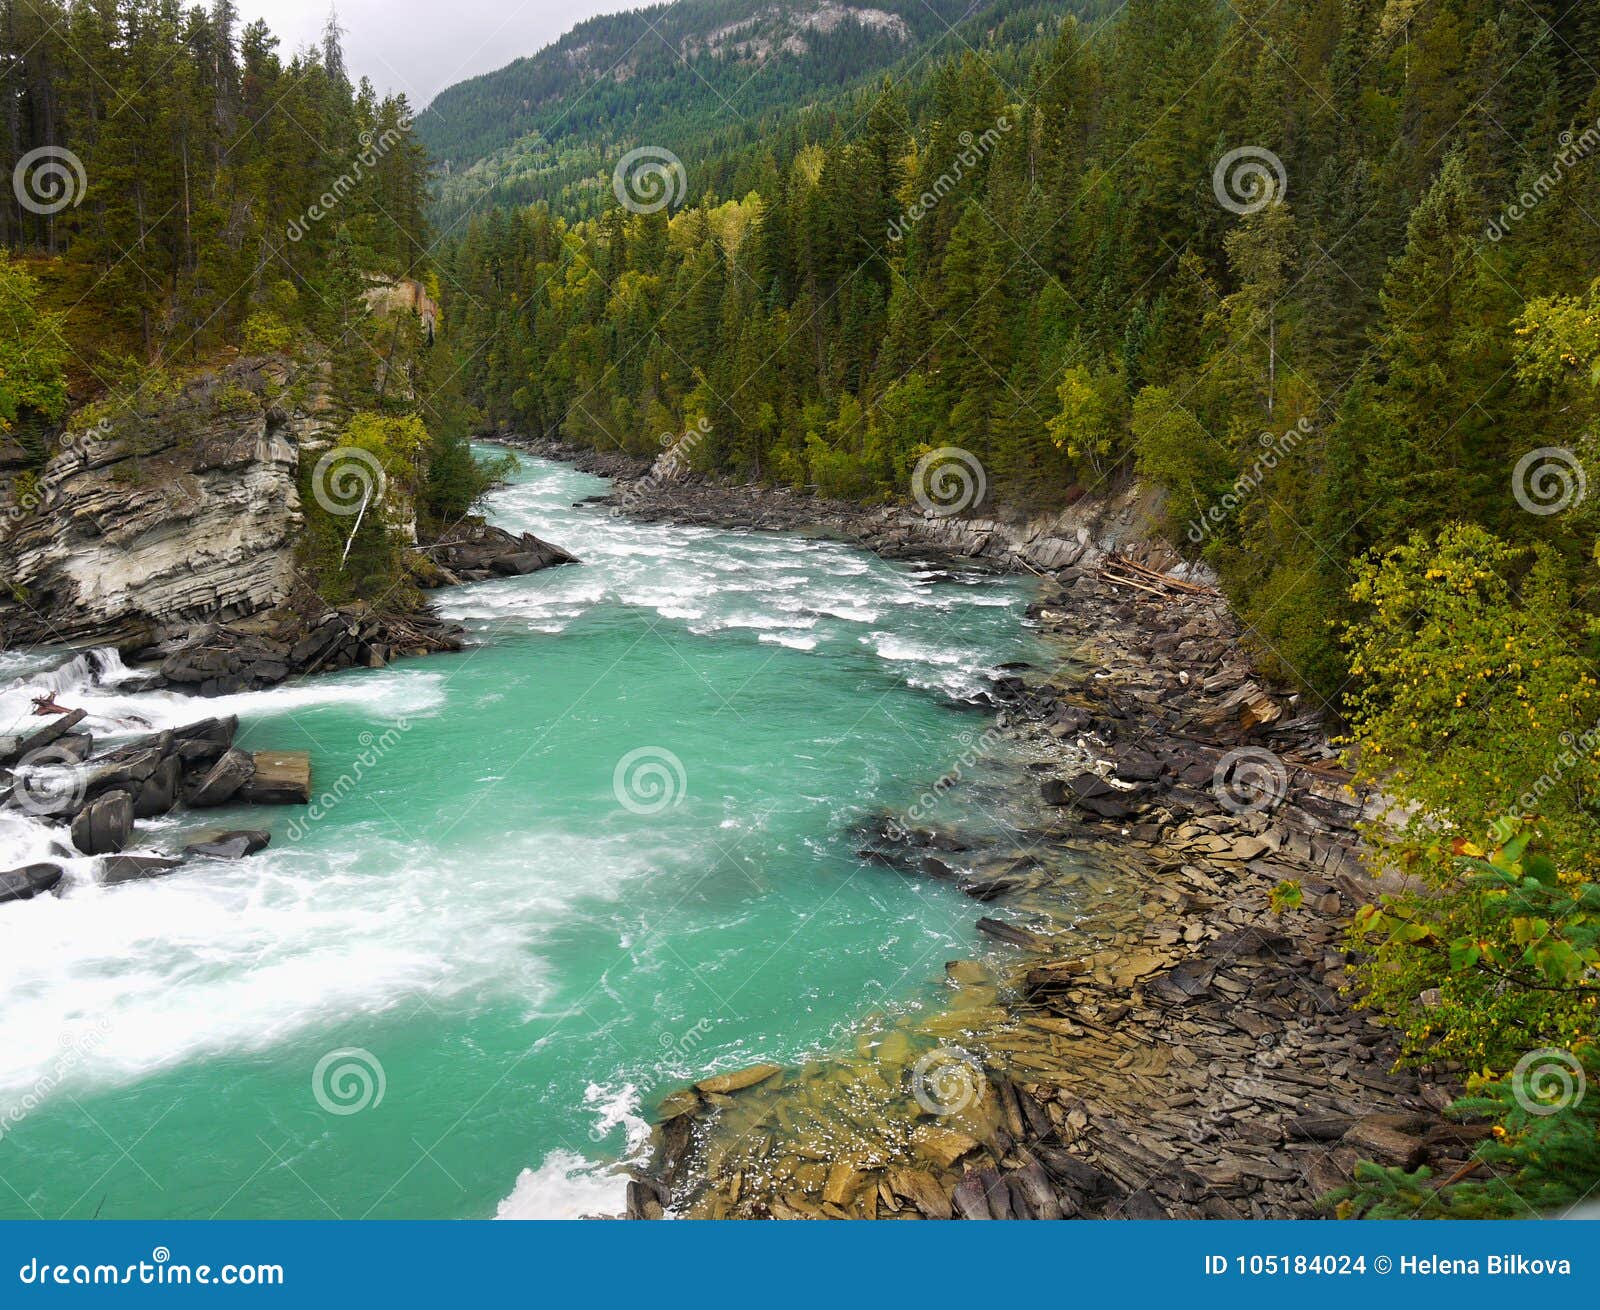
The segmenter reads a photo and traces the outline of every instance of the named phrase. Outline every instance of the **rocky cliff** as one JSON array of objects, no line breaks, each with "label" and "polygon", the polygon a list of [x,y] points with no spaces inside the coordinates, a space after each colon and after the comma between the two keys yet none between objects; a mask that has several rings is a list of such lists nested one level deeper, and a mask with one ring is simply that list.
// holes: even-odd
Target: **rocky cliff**
[{"label": "rocky cliff", "polygon": [[41,472],[0,465],[0,567],[10,595],[0,596],[0,645],[91,639],[131,644],[164,623],[229,620],[270,608],[288,596],[295,582],[292,546],[301,519],[295,475],[300,449],[323,436],[318,399],[290,402],[288,362],[272,358],[240,360],[133,407],[85,409],[59,438]]},{"label": "rocky cliff", "polygon": [[[0,645],[112,643],[146,664],[166,683],[212,695],[257,688],[296,674],[355,665],[379,666],[397,656],[460,648],[460,631],[411,605],[387,610],[358,603],[332,610],[295,563],[304,523],[298,490],[300,462],[336,445],[339,430],[323,372],[296,370],[284,357],[243,358],[127,404],[106,402],[80,410],[56,440],[41,468],[18,446],[0,445]],[[415,585],[426,588],[527,572],[574,561],[568,553],[527,533],[514,535],[472,517],[452,526],[444,541],[416,540],[410,514]]]}]

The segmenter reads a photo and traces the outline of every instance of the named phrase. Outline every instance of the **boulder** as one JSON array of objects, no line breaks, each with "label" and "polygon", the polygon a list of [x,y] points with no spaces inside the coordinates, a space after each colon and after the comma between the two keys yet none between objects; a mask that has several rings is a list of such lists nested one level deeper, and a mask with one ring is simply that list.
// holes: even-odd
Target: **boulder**
[{"label": "boulder", "polygon": [[240,791],[239,798],[252,804],[307,804],[311,795],[311,770],[309,753],[300,751],[266,751],[253,754],[253,775]]},{"label": "boulder", "polygon": [[120,854],[106,857],[100,865],[100,881],[107,886],[162,876],[180,867],[183,862],[180,858],[160,856]]},{"label": "boulder", "polygon": [[254,762],[251,754],[229,747],[186,796],[187,803],[196,809],[226,804],[250,781],[254,771]]},{"label": "boulder", "polygon": [[58,885],[63,877],[63,871],[58,865],[47,863],[34,863],[0,873],[0,903],[29,899]]},{"label": "boulder", "polygon": [[1047,804],[1059,806],[1072,806],[1103,818],[1116,820],[1129,817],[1136,812],[1126,801],[1133,793],[1117,789],[1096,774],[1082,773],[1070,779],[1046,779],[1041,786],[1042,797]]},{"label": "boulder", "polygon": [[111,790],[124,790],[134,794],[140,789],[144,781],[152,776],[163,762],[163,752],[158,748],[152,747],[147,749],[114,752],[92,762],[84,773],[85,794],[92,797]]},{"label": "boulder", "polygon": [[119,852],[124,848],[133,830],[134,806],[132,794],[123,790],[113,790],[105,793],[80,810],[71,823],[72,842],[82,854],[97,855]]},{"label": "boulder", "polygon": [[91,733],[85,732],[71,732],[61,736],[52,744],[55,752],[62,759],[83,763],[93,754],[94,740]]},{"label": "boulder", "polygon": [[270,842],[271,834],[264,830],[231,830],[209,835],[202,839],[188,844],[185,848],[186,855],[228,859],[237,859],[264,849]]},{"label": "boulder", "polygon": [[142,782],[136,794],[134,815],[136,819],[153,817],[167,813],[176,804],[180,774],[180,760],[175,754],[164,758],[151,775]]},{"label": "boulder", "polygon": [[204,719],[171,731],[171,748],[180,761],[180,767],[183,772],[202,771],[222,756],[232,744],[237,728],[237,716]]}]

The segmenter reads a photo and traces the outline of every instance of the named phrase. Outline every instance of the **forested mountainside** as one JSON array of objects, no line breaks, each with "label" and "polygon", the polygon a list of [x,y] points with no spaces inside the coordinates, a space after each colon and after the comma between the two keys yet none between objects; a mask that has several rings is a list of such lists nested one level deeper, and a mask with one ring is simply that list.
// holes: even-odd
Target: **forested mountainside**
[{"label": "forested mountainside", "polygon": [[[265,397],[213,385],[219,408],[316,406],[330,444],[359,447],[384,465],[400,515],[460,514],[480,485],[465,444],[466,412],[450,398],[455,365],[447,342],[419,315],[381,312],[396,298],[432,302],[425,204],[428,167],[403,97],[381,97],[347,73],[335,23],[317,52],[285,58],[264,23],[240,27],[234,0],[186,9],[170,0],[5,0],[0,17],[7,59],[0,62],[0,89],[6,112],[0,146],[8,182],[0,202],[0,499],[10,495],[0,546],[36,517],[62,513],[53,469],[77,435],[156,452],[172,444],[164,426],[194,377],[213,374],[239,354],[283,356],[293,367],[267,370],[288,379]],[[362,521],[357,541],[307,493],[300,566],[332,599],[383,594],[395,603],[404,565],[383,513]]]},{"label": "forested mountainside", "polygon": [[417,131],[441,168],[435,217],[444,228],[481,204],[523,204],[544,201],[568,216],[593,216],[609,203],[611,162],[629,147],[672,140],[686,160],[693,156],[697,192],[740,196],[757,180],[743,170],[742,148],[787,139],[790,152],[809,139],[822,139],[849,126],[847,91],[870,84],[889,70],[895,77],[911,76],[929,60],[971,46],[988,46],[996,58],[1015,59],[1019,44],[1054,29],[1063,12],[1094,14],[1114,9],[1110,0],[1075,0],[1067,5],[1025,0],[886,0],[881,5],[834,0],[683,0],[586,21],[536,55],[446,89],[418,116]]},{"label": "forested mountainside", "polygon": [[[475,361],[473,386],[489,422],[642,451],[706,418],[705,465],[861,497],[900,491],[922,451],[950,444],[981,459],[994,497],[1043,505],[1141,473],[1167,487],[1174,539],[1215,563],[1277,666],[1336,706],[1349,669],[1334,624],[1349,613],[1350,563],[1368,551],[1463,515],[1515,543],[1549,545],[1583,598],[1592,592],[1592,504],[1558,515],[1528,514],[1511,492],[1517,459],[1538,447],[1583,445],[1595,410],[1591,342],[1558,335],[1586,329],[1600,253],[1600,177],[1592,151],[1600,134],[1600,15],[1588,7],[1467,0],[1216,5],[1139,0],[1099,27],[1068,20],[1026,67],[969,50],[857,95],[822,139],[782,138],[744,151],[732,190],[709,189],[695,167],[706,137],[652,141],[684,162],[666,206],[616,203],[591,222],[546,208],[476,215],[448,256],[464,354]],[[1240,478],[1260,490],[1211,515]]]},{"label": "forested mountainside", "polygon": [[[1361,997],[1405,1033],[1407,1058],[1472,1073],[1470,1109],[1496,1120],[1478,1177],[1444,1186],[1399,1164],[1366,1166],[1343,1211],[1384,1215],[1521,1213],[1582,1197],[1598,1172],[1595,1025],[1600,986],[1600,732],[1594,471],[1600,400],[1600,8],[1552,0],[1131,1],[1106,21],[1026,24],[918,64],[741,147],[710,126],[616,137],[612,202],[593,218],[587,201],[474,214],[443,258],[471,397],[488,425],[646,453],[669,441],[702,470],[868,500],[918,497],[931,513],[1047,510],[1142,479],[1163,491],[1168,539],[1216,569],[1257,655],[1347,731],[1356,781],[1396,800],[1392,826],[1372,831],[1377,868],[1407,873],[1404,889],[1357,914],[1348,939]],[[1302,889],[1283,884],[1280,909],[1292,914]],[[1284,766],[1258,751],[1268,784]]]}]

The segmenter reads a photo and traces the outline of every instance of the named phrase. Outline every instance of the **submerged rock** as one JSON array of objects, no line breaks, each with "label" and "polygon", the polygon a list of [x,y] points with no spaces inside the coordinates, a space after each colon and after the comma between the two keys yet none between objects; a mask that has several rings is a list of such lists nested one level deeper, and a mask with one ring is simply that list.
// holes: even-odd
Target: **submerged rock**
[{"label": "submerged rock", "polygon": [[782,1066],[774,1064],[759,1064],[742,1070],[709,1077],[696,1083],[695,1087],[702,1093],[725,1094],[753,1086],[782,1072]]},{"label": "submerged rock", "polygon": [[231,830],[210,835],[201,840],[189,843],[185,848],[185,853],[192,856],[228,859],[238,859],[263,849],[269,845],[272,835],[266,830]]}]

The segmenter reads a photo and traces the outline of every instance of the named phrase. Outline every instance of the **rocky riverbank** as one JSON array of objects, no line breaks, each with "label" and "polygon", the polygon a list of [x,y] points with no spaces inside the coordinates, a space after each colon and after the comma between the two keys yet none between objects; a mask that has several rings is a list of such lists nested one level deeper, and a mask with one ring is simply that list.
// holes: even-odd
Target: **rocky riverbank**
[{"label": "rocky riverbank", "polygon": [[70,847],[58,841],[52,847],[53,858],[0,872],[0,904],[59,890],[68,876],[66,862],[77,855],[98,857],[97,880],[108,885],[168,875],[190,857],[237,859],[266,847],[271,836],[261,829],[221,830],[200,835],[181,847],[137,845],[137,824],[180,808],[199,810],[239,804],[307,804],[311,795],[310,757],[302,751],[246,751],[236,747],[237,717],[211,718],[133,739],[98,753],[92,734],[80,728],[87,714],[77,709],[44,715],[48,721],[24,733],[0,737],[0,809],[14,809],[70,835]]},{"label": "rocky riverbank", "polygon": [[0,646],[113,644],[151,673],[153,683],[208,696],[259,689],[295,676],[355,666],[380,667],[394,658],[461,649],[461,631],[418,603],[415,592],[574,562],[571,554],[528,533],[514,534],[469,516],[436,541],[412,532],[406,602],[329,608],[301,575],[295,552],[305,529],[298,488],[303,461],[333,448],[340,430],[323,373],[297,374],[285,357],[240,358],[146,399],[143,409],[91,407],[74,414],[40,466],[19,446],[0,446]]},{"label": "rocky riverbank", "polygon": [[794,494],[653,476],[637,467],[610,495],[619,510],[645,519],[828,532],[895,558],[967,559],[1042,575],[1031,619],[1060,655],[1053,667],[1008,670],[991,693],[1000,710],[972,759],[952,762],[930,791],[954,793],[1000,771],[1013,817],[1002,840],[885,813],[857,833],[861,854],[893,876],[947,880],[974,900],[974,958],[946,962],[947,999],[929,1013],[866,1017],[852,1049],[791,1070],[772,1064],[710,1076],[660,1106],[651,1159],[630,1184],[629,1216],[832,1218],[1303,1217],[1326,1213],[1321,1200],[1349,1180],[1359,1159],[1433,1167],[1442,1179],[1463,1170],[1483,1128],[1444,1120],[1441,1112],[1458,1091],[1449,1078],[1394,1071],[1396,1042],[1347,995],[1343,925],[1378,890],[1357,857],[1356,822],[1372,815],[1376,801],[1353,794],[1316,717],[1253,670],[1225,602],[1141,529],[1137,501],[1074,508],[1044,523],[936,519],[901,508],[862,509]]}]

